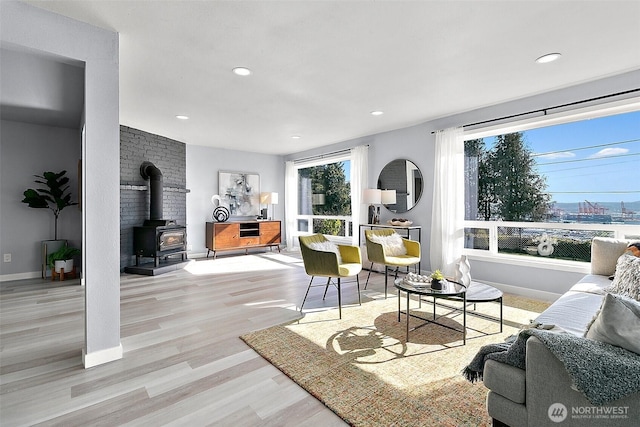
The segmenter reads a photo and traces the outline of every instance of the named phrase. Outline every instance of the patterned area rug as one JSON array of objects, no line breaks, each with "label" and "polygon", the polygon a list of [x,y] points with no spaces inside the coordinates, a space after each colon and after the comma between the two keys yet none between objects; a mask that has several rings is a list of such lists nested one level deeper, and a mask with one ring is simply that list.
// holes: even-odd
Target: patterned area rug
[{"label": "patterned area rug", "polygon": [[[387,299],[364,300],[362,305],[343,307],[341,321],[336,310],[308,313],[300,320],[250,333],[241,337],[253,349],[323,403],[352,426],[488,426],[492,423],[485,410],[486,388],[480,383],[472,384],[462,377],[461,371],[471,360],[481,346],[490,343],[501,342],[535,317],[550,304],[544,302],[505,294],[504,301],[504,330],[500,334],[498,322],[471,315],[467,316],[467,345],[462,345],[462,333],[434,324],[428,324],[410,332],[410,340],[406,342],[406,318],[404,313],[398,323],[398,301],[396,295]],[[438,306],[436,312],[437,321],[453,328],[462,329],[462,315],[449,308]],[[433,320],[433,305],[424,301],[419,309],[417,301],[412,301],[412,313]],[[493,316],[499,316],[499,305],[495,303],[477,303],[477,312]],[[416,327],[425,322],[411,317],[410,327]],[[401,300],[403,311],[407,304],[403,294]],[[462,305],[454,302],[446,302],[452,307]]]}]

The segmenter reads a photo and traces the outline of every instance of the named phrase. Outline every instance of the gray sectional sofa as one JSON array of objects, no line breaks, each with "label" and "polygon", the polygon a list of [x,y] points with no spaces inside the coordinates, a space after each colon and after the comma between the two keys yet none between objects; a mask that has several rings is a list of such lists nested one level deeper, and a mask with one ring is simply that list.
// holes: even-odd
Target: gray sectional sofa
[{"label": "gray sectional sofa", "polygon": [[[493,360],[487,360],[484,366],[483,382],[489,390],[486,403],[488,412],[496,426],[507,425],[512,427],[527,426],[535,427],[546,426],[640,426],[640,391],[603,405],[593,405],[581,392],[576,390],[564,364],[534,335],[526,341],[526,368],[522,369]],[[538,317],[535,322],[555,325],[576,336],[583,337],[598,310],[605,296],[604,289],[612,285],[609,276],[614,274],[618,257],[625,251],[630,241],[601,238],[595,238],[592,245],[591,274],[585,276]],[[634,358],[636,353],[630,353]]]}]

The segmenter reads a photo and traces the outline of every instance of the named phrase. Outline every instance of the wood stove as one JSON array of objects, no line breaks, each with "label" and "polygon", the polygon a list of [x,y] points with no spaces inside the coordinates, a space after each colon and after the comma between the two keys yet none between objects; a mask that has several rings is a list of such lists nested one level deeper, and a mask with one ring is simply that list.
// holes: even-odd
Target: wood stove
[{"label": "wood stove", "polygon": [[186,258],[187,242],[186,227],[177,225],[175,221],[162,219],[162,199],[163,189],[162,174],[158,168],[150,162],[143,162],[140,168],[141,177],[150,180],[150,219],[144,221],[142,226],[134,227],[134,251],[136,258],[136,266],[140,266],[140,257],[154,257],[154,266],[159,267],[160,259],[175,255],[180,255],[183,262]]},{"label": "wood stove", "polygon": [[186,236],[186,227],[177,225],[173,222],[166,225],[147,225],[145,220],[145,226],[134,227],[134,250],[136,257],[136,267],[140,264],[140,257],[154,257],[154,266],[158,268],[160,259],[173,255],[181,254],[181,259],[185,260],[187,243]]}]

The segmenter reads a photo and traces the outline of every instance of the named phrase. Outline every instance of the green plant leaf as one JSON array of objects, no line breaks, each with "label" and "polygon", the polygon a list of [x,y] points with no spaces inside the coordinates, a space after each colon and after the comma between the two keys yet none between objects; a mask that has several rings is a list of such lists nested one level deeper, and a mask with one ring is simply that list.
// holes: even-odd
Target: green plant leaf
[{"label": "green plant leaf", "polygon": [[36,177],[35,182],[44,186],[36,190],[32,189],[27,189],[24,193],[25,197],[22,202],[33,208],[49,208],[53,212],[56,222],[55,231],[56,229],[55,237],[57,240],[57,220],[60,213],[63,209],[69,206],[77,205],[79,203],[71,201],[71,195],[68,184],[70,179],[66,176],[66,169],[57,173],[49,171],[45,171],[42,175],[33,175]]},{"label": "green plant leaf", "polygon": [[61,246],[61,247],[47,256],[47,262],[50,267],[54,268],[55,261],[65,260],[64,261],[71,259],[75,256],[81,254],[81,250],[80,249],[68,246]]}]

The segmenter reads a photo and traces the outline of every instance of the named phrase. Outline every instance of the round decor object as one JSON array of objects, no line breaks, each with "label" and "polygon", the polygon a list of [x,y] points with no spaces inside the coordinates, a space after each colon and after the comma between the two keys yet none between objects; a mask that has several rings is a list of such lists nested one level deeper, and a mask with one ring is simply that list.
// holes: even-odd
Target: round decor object
[{"label": "round decor object", "polygon": [[217,195],[213,195],[211,198],[211,203],[216,207],[222,205],[222,200],[221,196]]},{"label": "round decor object", "polygon": [[540,240],[540,244],[538,245],[537,250],[538,254],[542,256],[550,256],[554,251],[554,247],[552,241],[549,239],[547,233],[543,234]]},{"label": "round decor object", "polygon": [[217,206],[213,211],[213,212],[212,216],[214,220],[220,222],[224,222],[228,220],[230,215],[230,213],[228,209],[224,206]]}]

